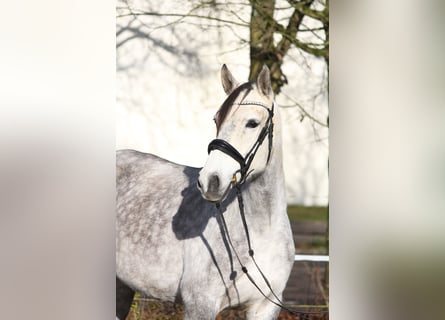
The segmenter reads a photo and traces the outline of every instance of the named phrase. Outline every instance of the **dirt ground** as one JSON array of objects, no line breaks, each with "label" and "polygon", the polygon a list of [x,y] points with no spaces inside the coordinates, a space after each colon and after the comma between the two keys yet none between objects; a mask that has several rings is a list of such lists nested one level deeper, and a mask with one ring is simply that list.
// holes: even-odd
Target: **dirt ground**
[{"label": "dirt ground", "polygon": [[[126,320],[178,320],[183,319],[183,307],[180,305],[156,301],[143,301],[131,310]],[[328,320],[328,313],[294,315],[282,310],[277,320]],[[236,309],[224,310],[218,316],[215,320],[241,320],[245,319],[245,312],[241,307]],[[310,311],[316,311],[315,309]]]}]

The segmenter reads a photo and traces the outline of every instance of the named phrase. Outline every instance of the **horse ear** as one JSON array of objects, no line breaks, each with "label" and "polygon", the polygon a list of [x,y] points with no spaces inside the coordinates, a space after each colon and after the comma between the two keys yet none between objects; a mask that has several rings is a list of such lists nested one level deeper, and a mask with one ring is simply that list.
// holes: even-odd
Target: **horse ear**
[{"label": "horse ear", "polygon": [[268,97],[272,94],[272,89],[270,77],[270,73],[269,68],[265,65],[263,65],[262,69],[259,74],[257,80],[257,86],[261,93]]},{"label": "horse ear", "polygon": [[221,79],[223,88],[226,94],[229,95],[239,84],[238,82],[233,76],[225,64],[224,63],[221,69]]}]

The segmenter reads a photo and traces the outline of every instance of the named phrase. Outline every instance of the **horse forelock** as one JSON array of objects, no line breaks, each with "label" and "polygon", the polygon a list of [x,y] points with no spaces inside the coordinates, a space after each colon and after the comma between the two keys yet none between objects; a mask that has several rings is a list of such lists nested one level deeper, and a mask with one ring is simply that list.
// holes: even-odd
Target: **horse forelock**
[{"label": "horse forelock", "polygon": [[216,126],[218,133],[222,124],[229,113],[235,101],[240,95],[241,93],[245,92],[244,97],[246,97],[253,88],[253,83],[251,82],[247,82],[239,86],[234,90],[233,90],[223,103],[218,111],[215,116],[215,120]]}]

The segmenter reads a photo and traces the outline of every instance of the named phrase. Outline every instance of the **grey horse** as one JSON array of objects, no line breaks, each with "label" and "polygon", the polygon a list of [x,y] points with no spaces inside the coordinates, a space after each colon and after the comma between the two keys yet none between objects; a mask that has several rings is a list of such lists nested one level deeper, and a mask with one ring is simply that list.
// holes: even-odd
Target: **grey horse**
[{"label": "grey horse", "polygon": [[[269,69],[264,65],[257,79],[240,85],[224,64],[221,71],[222,86],[228,96],[215,116],[218,141],[229,144],[241,157],[253,155],[247,170],[240,170],[240,162],[224,148],[209,148],[209,155],[203,169],[179,165],[153,155],[131,150],[117,151],[116,285],[117,317],[122,320],[127,316],[135,290],[157,299],[184,303],[186,320],[214,319],[219,312],[228,307],[239,305],[245,306],[247,319],[277,319],[280,308],[266,299],[250,281],[241,268],[243,263],[251,277],[269,299],[277,301],[248,254],[249,249],[240,214],[240,206],[234,187],[237,181],[244,182],[239,188],[243,199],[245,216],[256,261],[268,280],[277,297],[281,299],[293,264],[295,250],[290,226],[286,211],[286,200],[282,158],[282,144],[279,112],[272,113],[273,99]],[[264,143],[257,143],[266,126],[268,130]],[[256,151],[252,154],[252,149],[256,144]]]}]

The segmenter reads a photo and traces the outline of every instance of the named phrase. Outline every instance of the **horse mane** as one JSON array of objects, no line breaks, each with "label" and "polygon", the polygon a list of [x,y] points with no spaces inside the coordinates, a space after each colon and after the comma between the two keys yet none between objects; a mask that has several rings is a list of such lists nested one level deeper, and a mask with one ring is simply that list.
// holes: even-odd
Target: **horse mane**
[{"label": "horse mane", "polygon": [[223,103],[220,108],[217,112],[214,119],[216,124],[217,131],[219,131],[221,125],[230,111],[232,106],[233,106],[234,102],[243,91],[247,91],[246,92],[244,96],[245,98],[253,88],[253,83],[251,82],[246,82],[235,89],[233,90]]}]

